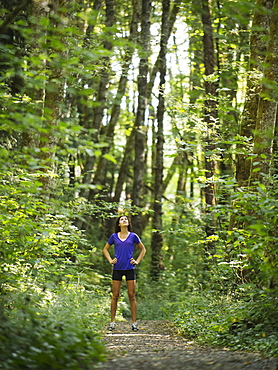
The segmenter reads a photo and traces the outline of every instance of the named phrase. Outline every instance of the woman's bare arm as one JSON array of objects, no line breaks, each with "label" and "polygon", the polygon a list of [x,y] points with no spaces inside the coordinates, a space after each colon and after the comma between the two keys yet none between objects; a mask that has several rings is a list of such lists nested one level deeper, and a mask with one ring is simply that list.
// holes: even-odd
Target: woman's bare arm
[{"label": "woman's bare arm", "polygon": [[110,264],[116,264],[117,262],[117,258],[112,259],[109,252],[109,248],[112,246],[109,244],[107,242],[103,249],[103,252],[106,258]]}]

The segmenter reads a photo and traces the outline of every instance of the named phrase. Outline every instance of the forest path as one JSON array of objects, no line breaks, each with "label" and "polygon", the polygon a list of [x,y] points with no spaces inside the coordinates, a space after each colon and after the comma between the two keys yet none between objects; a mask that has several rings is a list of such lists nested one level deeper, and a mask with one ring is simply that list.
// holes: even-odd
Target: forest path
[{"label": "forest path", "polygon": [[139,332],[131,332],[131,321],[118,322],[116,328],[112,333],[105,329],[103,333],[103,338],[109,351],[108,362],[99,365],[98,369],[105,370],[114,370],[118,369],[133,370],[150,370],[155,369],[166,370],[171,369],[180,370],[215,370],[219,369],[224,370],[278,370],[278,359],[265,359],[256,353],[235,352],[224,349],[217,349],[199,346],[177,334],[172,325],[166,321],[155,321],[143,320],[138,322]]}]

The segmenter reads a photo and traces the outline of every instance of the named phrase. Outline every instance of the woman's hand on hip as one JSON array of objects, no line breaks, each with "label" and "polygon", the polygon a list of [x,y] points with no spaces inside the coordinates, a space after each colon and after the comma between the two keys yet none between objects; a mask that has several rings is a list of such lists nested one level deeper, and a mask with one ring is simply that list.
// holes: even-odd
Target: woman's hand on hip
[{"label": "woman's hand on hip", "polygon": [[138,265],[138,262],[133,258],[131,258],[130,261],[131,264],[134,265]]},{"label": "woman's hand on hip", "polygon": [[118,262],[117,258],[113,258],[115,259],[112,259],[111,264],[113,265],[117,263]]}]

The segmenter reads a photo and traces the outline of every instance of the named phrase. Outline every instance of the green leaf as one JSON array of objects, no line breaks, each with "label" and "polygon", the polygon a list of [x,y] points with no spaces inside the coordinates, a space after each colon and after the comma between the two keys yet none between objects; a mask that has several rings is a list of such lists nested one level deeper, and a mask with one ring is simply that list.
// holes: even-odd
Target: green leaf
[{"label": "green leaf", "polygon": [[117,162],[114,156],[110,154],[104,154],[103,157],[108,160],[114,163],[115,164],[117,164]]}]

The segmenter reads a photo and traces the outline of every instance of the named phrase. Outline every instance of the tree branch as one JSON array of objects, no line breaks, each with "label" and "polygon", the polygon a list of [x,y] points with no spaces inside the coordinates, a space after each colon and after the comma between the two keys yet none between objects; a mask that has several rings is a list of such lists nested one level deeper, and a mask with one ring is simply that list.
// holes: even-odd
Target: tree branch
[{"label": "tree branch", "polygon": [[30,4],[32,0],[24,0],[9,14],[8,14],[6,18],[0,26],[0,34],[3,33],[10,23],[12,23],[16,17],[25,7]]}]

